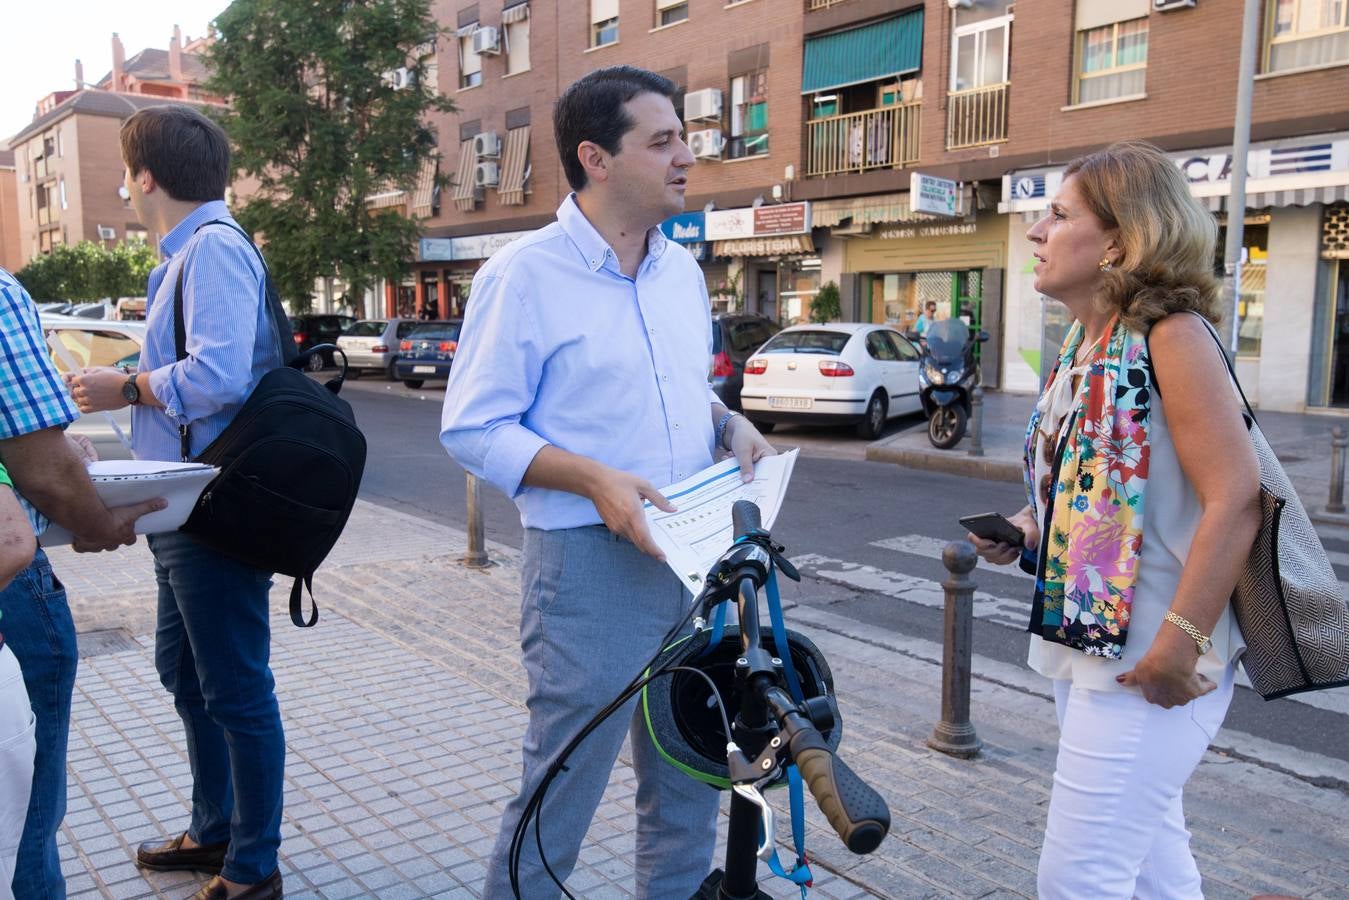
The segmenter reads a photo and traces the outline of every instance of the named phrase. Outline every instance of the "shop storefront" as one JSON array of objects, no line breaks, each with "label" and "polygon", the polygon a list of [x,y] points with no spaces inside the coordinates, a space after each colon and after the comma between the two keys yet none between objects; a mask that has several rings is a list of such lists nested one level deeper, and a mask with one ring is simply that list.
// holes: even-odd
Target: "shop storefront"
[{"label": "shop storefront", "polygon": [[483,262],[499,249],[530,232],[519,231],[447,238],[424,238],[419,241],[418,258],[411,278],[395,291],[391,287],[386,294],[386,315],[425,319],[462,317],[469,301],[472,279]]},{"label": "shop storefront", "polygon": [[768,204],[736,209],[684,213],[667,219],[660,227],[668,238],[684,245],[700,261],[714,312],[746,311],[761,314],[785,325],[808,319],[811,300],[820,288],[821,261],[811,236],[811,204],[807,202]]},{"label": "shop storefront", "polygon": [[[895,208],[889,215],[904,216],[908,221],[870,221],[861,234],[856,222],[840,221],[829,240],[843,242],[841,290],[845,319],[890,324],[902,331],[910,331],[928,302],[936,303],[938,319],[959,317],[990,334],[990,340],[980,348],[985,386],[999,387],[1003,304],[1003,277],[1006,264],[1006,224],[1003,216],[988,212],[942,220],[908,214],[906,203],[902,210]],[[966,208],[973,205],[971,196],[966,198]]]},{"label": "shop storefront", "polygon": [[[1240,290],[1237,300],[1237,369],[1249,399],[1264,408],[1291,411],[1336,405],[1334,331],[1340,321],[1335,312],[1341,262],[1333,235],[1338,234],[1340,211],[1349,200],[1349,134],[1341,133],[1257,143],[1249,150]],[[1010,213],[1008,229],[1009,254],[1008,319],[1021,323],[1013,352],[1008,354],[1008,384],[1020,389],[1035,390],[1051,353],[1047,336],[1063,313],[1057,304],[1041,299],[1034,290],[1032,247],[1024,235],[1041,215],[1062,182],[1062,167],[1014,172],[1004,177],[1001,210]],[[1221,272],[1232,161],[1229,147],[1177,152],[1170,155],[1190,185],[1191,192],[1215,213],[1221,227],[1214,272]]]}]

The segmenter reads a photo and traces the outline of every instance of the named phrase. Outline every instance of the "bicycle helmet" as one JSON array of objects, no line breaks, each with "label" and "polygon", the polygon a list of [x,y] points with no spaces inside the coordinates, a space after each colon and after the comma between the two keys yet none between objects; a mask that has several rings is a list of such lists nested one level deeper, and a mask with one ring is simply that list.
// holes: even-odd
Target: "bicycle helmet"
[{"label": "bicycle helmet", "polygon": [[[665,760],[693,778],[723,790],[731,788],[726,758],[727,737],[707,681],[690,672],[675,671],[654,680],[642,689],[641,700],[647,728],[656,749]],[[726,707],[727,716],[733,723],[740,705],[735,683],[735,663],[742,653],[738,627],[727,625],[718,644],[708,650],[712,635],[710,628],[680,639],[666,648],[648,673],[669,666],[686,666],[703,671],[713,680]],[[787,635],[791,658],[805,698],[825,697],[833,714],[834,726],[822,733],[831,750],[837,750],[841,736],[841,716],[833,691],[832,673],[821,651],[807,637],[789,629]],[[765,628],[760,640],[765,649],[780,657],[772,633]],[[770,787],[786,781],[782,775]]]}]

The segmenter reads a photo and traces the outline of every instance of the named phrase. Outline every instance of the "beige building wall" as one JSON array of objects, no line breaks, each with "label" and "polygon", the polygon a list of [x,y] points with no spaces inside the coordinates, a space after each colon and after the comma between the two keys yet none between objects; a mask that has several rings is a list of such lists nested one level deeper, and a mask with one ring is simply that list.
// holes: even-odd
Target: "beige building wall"
[{"label": "beige building wall", "polygon": [[12,272],[22,267],[22,261],[18,215],[18,199],[16,169],[12,167],[0,167],[0,267]]}]

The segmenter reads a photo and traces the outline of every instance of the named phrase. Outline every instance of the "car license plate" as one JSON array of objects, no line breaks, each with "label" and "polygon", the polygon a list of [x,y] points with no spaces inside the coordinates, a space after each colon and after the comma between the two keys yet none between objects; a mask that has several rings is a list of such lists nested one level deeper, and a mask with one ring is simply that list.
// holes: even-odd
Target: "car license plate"
[{"label": "car license plate", "polygon": [[436,367],[432,366],[414,366],[412,370],[414,374],[434,374],[436,371]]},{"label": "car license plate", "polygon": [[812,407],[813,403],[812,398],[792,397],[773,397],[769,396],[769,403],[770,407],[775,408],[800,409],[808,409]]}]

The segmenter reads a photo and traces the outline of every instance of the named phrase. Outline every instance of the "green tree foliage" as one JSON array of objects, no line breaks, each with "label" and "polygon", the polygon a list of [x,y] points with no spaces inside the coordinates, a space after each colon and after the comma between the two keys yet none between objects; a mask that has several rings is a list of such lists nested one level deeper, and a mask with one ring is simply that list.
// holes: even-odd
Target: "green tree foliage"
[{"label": "green tree foliage", "polygon": [[144,296],[149,274],[158,262],[154,250],[142,243],[122,243],[110,248],[87,240],[78,244],[55,246],[51,253],[35,257],[15,276],[37,301],[91,301],[107,298]]},{"label": "green tree foliage", "polygon": [[[399,188],[411,194],[422,163],[437,154],[437,138],[427,121],[427,113],[454,109],[427,79],[426,63],[416,49],[439,35],[426,0],[235,0],[215,21],[218,40],[207,53],[212,76],[208,89],[231,98],[231,107],[218,115],[232,140],[236,170],[259,186],[236,212],[242,224],[264,241],[273,277],[281,294],[296,310],[308,309],[315,279],[334,276],[347,282],[347,298],[359,299],[377,277],[398,278],[410,265],[418,232],[416,223],[395,210],[369,210],[367,196]],[[401,67],[411,71],[410,86],[396,88],[390,75]]]},{"label": "green tree foliage", "polygon": [[831,281],[824,284],[812,300],[810,308],[810,321],[821,324],[831,321],[838,321],[842,319],[841,301],[839,287],[835,282]]}]

